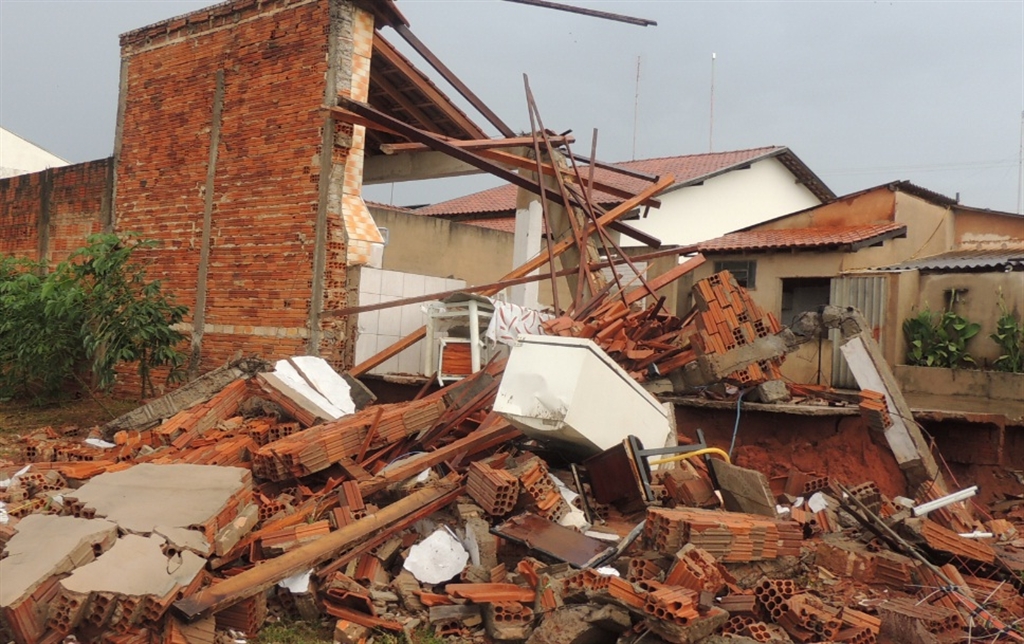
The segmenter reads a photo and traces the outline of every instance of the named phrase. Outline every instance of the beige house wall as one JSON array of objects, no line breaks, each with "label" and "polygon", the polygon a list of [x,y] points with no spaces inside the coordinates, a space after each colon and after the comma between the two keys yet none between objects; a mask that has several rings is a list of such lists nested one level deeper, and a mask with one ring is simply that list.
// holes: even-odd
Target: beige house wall
[{"label": "beige house wall", "polygon": [[954,231],[955,241],[957,248],[1000,248],[1014,243],[1019,244],[1024,240],[1024,217],[1015,217],[1002,214],[962,209],[954,209],[955,214]]},{"label": "beige house wall", "polygon": [[388,243],[384,250],[382,268],[388,270],[463,280],[470,286],[498,281],[512,269],[513,234],[482,227],[456,223],[441,218],[422,216],[370,205],[370,210],[378,227],[388,228]]},{"label": "beige house wall", "polygon": [[[968,343],[968,350],[980,367],[994,361],[1000,354],[998,346],[989,337],[996,329],[996,323],[1001,314],[999,303],[1001,295],[1007,308],[1021,319],[1024,314],[1024,272],[972,272],[966,273],[942,273],[924,274],[920,276],[920,290],[916,308],[911,315],[925,308],[939,312],[945,309],[947,293],[955,289],[959,293],[954,310],[969,321],[981,324],[981,331]],[[903,357],[906,353],[901,353],[899,363],[904,363]]]}]

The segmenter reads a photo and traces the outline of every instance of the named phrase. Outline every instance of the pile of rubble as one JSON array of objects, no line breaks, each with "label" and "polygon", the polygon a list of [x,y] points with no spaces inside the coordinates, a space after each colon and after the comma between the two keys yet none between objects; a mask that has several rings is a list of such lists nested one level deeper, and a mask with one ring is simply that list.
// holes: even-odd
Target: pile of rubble
[{"label": "pile of rubble", "polygon": [[[781,485],[729,462],[728,453],[705,444],[699,429],[674,426],[674,415],[640,384],[671,376],[693,387],[714,384],[729,395],[758,386],[764,398],[789,394],[777,371],[791,341],[775,319],[758,308],[726,272],[694,285],[695,311],[681,319],[662,311],[660,301],[641,309],[638,298],[597,296],[575,314],[544,323],[549,335],[522,337],[510,353],[460,381],[400,403],[381,404],[350,374],[338,375],[319,359],[299,356],[268,366],[252,359],[220,369],[106,426],[88,432],[47,428],[24,437],[20,462],[0,465],[1,612],[5,627],[18,644],[67,642],[208,644],[243,641],[274,619],[336,620],[335,641],[358,644],[386,632],[415,638],[418,631],[475,641],[586,642],[852,642],[1023,641],[1024,499],[997,518],[979,518],[969,502],[970,490],[950,494],[942,477],[913,482],[908,498],[886,498],[872,482],[834,480],[794,470]],[[890,432],[900,417],[890,391],[844,395],[880,432]]]}]

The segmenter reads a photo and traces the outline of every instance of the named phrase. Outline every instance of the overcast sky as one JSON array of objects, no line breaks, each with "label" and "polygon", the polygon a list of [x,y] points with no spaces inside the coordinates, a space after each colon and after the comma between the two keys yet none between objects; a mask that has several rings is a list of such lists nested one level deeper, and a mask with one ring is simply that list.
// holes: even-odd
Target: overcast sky
[{"label": "overcast sky", "polygon": [[[585,6],[658,20],[658,26],[645,28],[495,0],[398,0],[414,31],[515,130],[529,130],[521,75],[527,72],[547,128],[576,132],[576,152],[588,154],[592,128],[599,128],[598,158],[623,161],[638,158],[707,152],[709,148],[711,54],[716,53],[713,147],[716,151],[773,145],[788,145],[838,194],[902,178],[979,207],[1016,211],[1024,102],[1024,1],[977,2],[697,2],[664,0],[578,3]],[[118,34],[213,3],[170,0],[0,0],[0,125],[74,163],[111,155],[118,92]],[[432,189],[403,183],[394,188],[395,204],[440,199],[490,183],[446,181]],[[390,187],[375,187],[369,197],[387,201]],[[634,131],[638,56],[640,60],[639,107]]]}]

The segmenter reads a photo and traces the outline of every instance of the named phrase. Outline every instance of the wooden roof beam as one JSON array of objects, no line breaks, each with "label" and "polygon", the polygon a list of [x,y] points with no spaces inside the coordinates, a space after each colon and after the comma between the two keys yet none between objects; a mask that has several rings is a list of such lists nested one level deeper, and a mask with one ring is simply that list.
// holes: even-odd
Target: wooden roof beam
[{"label": "wooden roof beam", "polygon": [[406,24],[396,24],[394,28],[419,55],[423,58],[482,115],[505,137],[515,137],[515,132],[507,125],[473,92],[423,43],[411,32]]},{"label": "wooden roof beam", "polygon": [[[469,140],[449,140],[451,144],[461,148],[473,150],[532,146],[533,138],[528,136],[500,139],[493,139],[489,138]],[[403,143],[383,144],[380,149],[384,154],[389,155],[399,153],[429,151],[430,147],[420,143],[412,142]],[[575,137],[569,135],[565,136],[554,136],[550,137],[553,144],[558,145],[571,144],[575,142]]]},{"label": "wooden roof beam", "polygon": [[379,32],[375,32],[373,42],[373,51],[385,59],[411,81],[417,89],[426,96],[456,125],[467,132],[473,133],[480,139],[487,135],[464,114],[453,105],[448,98],[435,87],[406,59],[389,43],[381,36]]}]

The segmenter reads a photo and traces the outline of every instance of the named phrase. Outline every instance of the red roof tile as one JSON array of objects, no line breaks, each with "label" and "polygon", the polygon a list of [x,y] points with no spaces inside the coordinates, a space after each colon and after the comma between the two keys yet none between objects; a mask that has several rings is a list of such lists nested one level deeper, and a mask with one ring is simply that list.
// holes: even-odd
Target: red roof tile
[{"label": "red roof tile", "polygon": [[[745,150],[647,159],[617,163],[622,167],[657,176],[672,174],[675,178],[674,187],[695,183],[732,168],[749,163],[764,157],[785,154],[795,157],[786,147],[772,146]],[[514,211],[517,188],[509,183],[501,186],[417,209],[418,214],[434,216],[447,216],[490,213],[509,213]],[[604,169],[595,169],[595,179],[607,184],[636,193],[649,186],[648,182]],[[617,203],[620,199],[597,190],[593,198],[600,203]],[[830,191],[819,181],[818,191]],[[586,176],[587,169],[584,165],[580,174]]]},{"label": "red roof tile", "polygon": [[791,229],[745,231],[732,233],[701,243],[700,253],[715,253],[745,251],[760,251],[798,248],[803,249],[836,247],[850,245],[861,247],[896,237],[905,235],[907,227],[903,224],[888,222],[890,223],[843,227],[826,227]]}]

